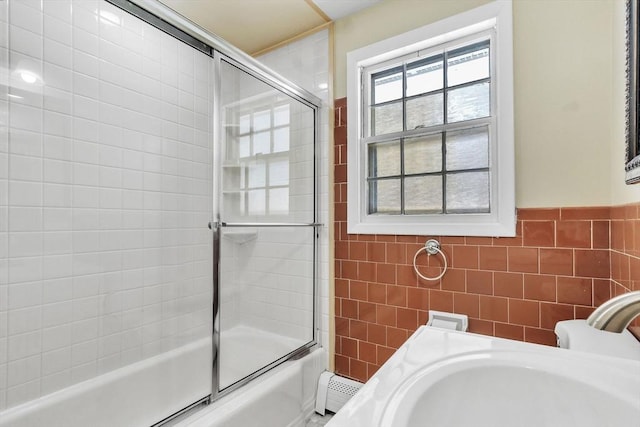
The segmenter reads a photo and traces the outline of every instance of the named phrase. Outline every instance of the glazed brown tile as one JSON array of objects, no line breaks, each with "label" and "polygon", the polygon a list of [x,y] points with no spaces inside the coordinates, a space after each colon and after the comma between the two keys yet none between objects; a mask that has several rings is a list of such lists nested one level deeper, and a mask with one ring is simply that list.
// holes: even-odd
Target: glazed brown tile
[{"label": "glazed brown tile", "polygon": [[513,299],[509,299],[509,323],[513,324],[538,327],[540,323],[539,314],[539,303],[535,301]]},{"label": "glazed brown tile", "polygon": [[363,341],[358,342],[359,348],[359,359],[366,362],[373,363],[377,363],[377,345],[373,344]]},{"label": "glazed brown tile", "polygon": [[377,282],[389,284],[396,284],[396,265],[390,264],[376,263],[376,272]]},{"label": "glazed brown tile", "polygon": [[335,359],[335,369],[336,373],[340,375],[349,377],[350,376],[349,369],[349,358],[345,356],[338,354],[336,354]]},{"label": "glazed brown tile", "polygon": [[400,243],[386,243],[386,254],[387,262],[395,264],[407,264],[406,244]]},{"label": "glazed brown tile", "polygon": [[359,360],[353,359],[350,362],[350,377],[358,381],[362,382],[366,382],[368,378],[367,377],[367,363]]},{"label": "glazed brown tile", "polygon": [[377,305],[376,308],[377,323],[383,325],[396,327],[396,308],[391,306],[383,305]]},{"label": "glazed brown tile", "polygon": [[362,320],[362,321],[375,323],[376,321],[377,312],[376,308],[376,304],[367,302],[358,302],[358,319]]},{"label": "glazed brown tile", "polygon": [[558,220],[560,217],[560,208],[526,208],[524,209],[517,209],[517,216],[518,220]]},{"label": "glazed brown tile", "polygon": [[486,320],[490,320],[507,323],[508,321],[508,302],[507,298],[489,296],[479,295],[480,307],[480,318]]},{"label": "glazed brown tile", "polygon": [[611,298],[610,287],[610,279],[594,279],[593,284],[593,304],[596,308]]},{"label": "glazed brown tile", "polygon": [[413,309],[403,308],[397,308],[397,327],[406,329],[411,331],[415,331],[418,326],[418,319],[417,310]]},{"label": "glazed brown tile", "polygon": [[367,335],[367,323],[362,321],[356,320],[351,319],[349,323],[350,332],[349,337],[357,340],[361,340],[366,341]]},{"label": "glazed brown tile", "polygon": [[364,262],[358,262],[358,270],[357,279],[364,281],[377,281],[376,273],[377,271],[376,267],[376,263]]},{"label": "glazed brown tile", "polygon": [[349,284],[349,297],[354,300],[367,301],[368,286],[366,282],[356,281],[352,280]]},{"label": "glazed brown tile", "polygon": [[515,298],[523,298],[523,273],[497,272],[493,273],[494,279],[494,295],[499,296]]},{"label": "glazed brown tile", "polygon": [[418,286],[418,277],[416,274],[412,265],[396,265],[397,284],[405,286]]},{"label": "glazed brown tile", "polygon": [[345,279],[340,279],[336,278],[335,281],[335,295],[336,297],[347,298],[349,297],[349,281]]},{"label": "glazed brown tile", "polygon": [[557,322],[565,320],[569,320],[574,318],[574,306],[567,304],[562,304],[542,302],[540,304],[540,314],[541,328],[553,330]]},{"label": "glazed brown tile", "polygon": [[583,305],[592,306],[592,296],[593,290],[592,283],[592,279],[588,278],[570,278],[560,277],[558,280],[557,290],[559,303],[565,303],[577,305]]},{"label": "glazed brown tile", "polygon": [[394,354],[397,347],[395,348],[390,347],[378,346],[377,349],[377,355],[378,355],[377,359],[377,363],[381,365],[384,363]]},{"label": "glazed brown tile", "polygon": [[402,286],[387,286],[387,293],[386,297],[388,305],[403,307],[407,307],[406,287]]},{"label": "glazed brown tile", "polygon": [[431,309],[439,311],[452,312],[453,310],[453,293],[448,291],[442,291],[433,289],[429,291],[430,310]]},{"label": "glazed brown tile", "polygon": [[595,309],[595,307],[578,306],[574,306],[574,315],[575,319],[585,319],[589,317]]},{"label": "glazed brown tile", "polygon": [[588,220],[605,219],[609,219],[611,214],[611,207],[570,207],[568,208],[561,208],[561,220]]},{"label": "glazed brown tile", "polygon": [[591,248],[591,221],[581,221],[573,220],[571,221],[561,221],[556,224],[556,243],[557,247],[578,248]]},{"label": "glazed brown tile", "polygon": [[610,249],[610,221],[592,221],[592,247],[595,249]]},{"label": "glazed brown tile", "polygon": [[376,262],[386,262],[386,244],[377,242],[367,242],[366,245],[367,261]]},{"label": "glazed brown tile", "polygon": [[334,206],[334,217],[336,221],[346,221],[347,217],[347,205],[346,201],[341,203],[335,203]]},{"label": "glazed brown tile", "polygon": [[467,270],[466,275],[466,287],[468,293],[477,294],[493,295],[493,274],[491,271],[473,270]]},{"label": "glazed brown tile", "polygon": [[342,354],[348,357],[353,358],[358,358],[358,349],[357,340],[345,337],[341,337]]},{"label": "glazed brown tile", "polygon": [[493,238],[489,237],[465,237],[465,245],[472,246],[492,246],[493,244]]},{"label": "glazed brown tile", "polygon": [[358,263],[354,261],[343,260],[345,261],[341,261],[339,270],[342,278],[349,279],[358,279]]},{"label": "glazed brown tile", "polygon": [[479,250],[477,246],[465,246],[453,245],[453,253],[451,257],[451,267],[458,268],[477,269],[479,264]]},{"label": "glazed brown tile", "polygon": [[337,336],[349,336],[349,319],[344,318],[335,316],[335,332]]},{"label": "glazed brown tile", "polygon": [[483,270],[506,271],[507,269],[507,247],[479,247],[479,268]]},{"label": "glazed brown tile", "polygon": [[387,345],[387,335],[386,326],[380,325],[373,323],[367,323],[367,341],[373,343],[381,345]]},{"label": "glazed brown tile", "polygon": [[354,319],[358,319],[358,302],[354,300],[346,299],[341,299],[341,308],[342,316],[346,318]]},{"label": "glazed brown tile", "polygon": [[540,273],[544,274],[569,275],[573,275],[573,249],[540,248]]},{"label": "glazed brown tile", "polygon": [[472,333],[483,334],[483,335],[494,336],[494,322],[490,321],[473,318],[469,318],[469,327],[468,331]]},{"label": "glazed brown tile", "polygon": [[496,337],[507,338],[507,339],[518,340],[522,341],[524,338],[524,327],[519,325],[513,325],[499,322],[495,322],[494,327],[494,333]]},{"label": "glazed brown tile", "polygon": [[422,288],[418,288],[409,287],[407,290],[407,307],[417,309],[427,309],[429,306],[429,290]]},{"label": "glazed brown tile", "polygon": [[466,288],[466,277],[465,270],[455,268],[451,268],[445,273],[441,280],[441,286],[442,290],[456,291],[460,292],[464,292]]},{"label": "glazed brown tile", "polygon": [[386,291],[387,285],[376,283],[368,283],[368,301],[381,304],[386,304]]},{"label": "glazed brown tile", "polygon": [[538,273],[538,248],[530,248],[508,247],[508,268],[509,272]]},{"label": "glazed brown tile", "polygon": [[556,301],[556,276],[550,275],[542,275],[524,274],[524,298],[526,299],[542,301]]},{"label": "glazed brown tile", "polygon": [[548,247],[555,247],[555,221],[523,221],[523,246]]},{"label": "glazed brown tile", "polygon": [[556,337],[553,331],[549,330],[530,327],[525,327],[525,341],[538,344],[546,345],[555,347],[557,345],[556,341]]},{"label": "glazed brown tile", "polygon": [[387,327],[387,344],[388,346],[396,349],[402,345],[407,339],[409,335],[407,330],[393,327]]},{"label": "glazed brown tile", "polygon": [[456,292],[453,296],[454,300],[453,313],[465,314],[469,317],[479,318],[479,296],[477,295],[461,293]]},{"label": "glazed brown tile", "polygon": [[582,250],[576,249],[574,252],[575,275],[580,277],[603,278],[610,278],[610,254],[608,250]]}]

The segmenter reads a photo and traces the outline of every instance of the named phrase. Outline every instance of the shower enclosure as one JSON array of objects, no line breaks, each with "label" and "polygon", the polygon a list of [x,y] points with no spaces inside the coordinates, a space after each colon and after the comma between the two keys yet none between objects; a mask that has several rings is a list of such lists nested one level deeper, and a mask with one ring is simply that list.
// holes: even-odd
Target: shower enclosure
[{"label": "shower enclosure", "polygon": [[266,69],[251,58],[152,0],[0,0],[0,425],[153,425],[195,404],[217,399],[284,361],[300,355],[317,345],[317,270],[318,256],[317,147],[318,99]]}]

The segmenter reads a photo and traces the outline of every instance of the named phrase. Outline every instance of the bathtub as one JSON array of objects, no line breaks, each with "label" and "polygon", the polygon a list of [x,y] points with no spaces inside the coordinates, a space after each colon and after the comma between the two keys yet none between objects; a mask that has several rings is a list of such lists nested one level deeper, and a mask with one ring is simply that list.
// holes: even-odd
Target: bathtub
[{"label": "bathtub", "polygon": [[[193,403],[209,395],[211,386],[211,338],[206,338],[99,376],[12,408],[0,413],[0,427],[76,427],[149,426]],[[167,390],[167,393],[158,393],[158,390]]]},{"label": "bathtub", "polygon": [[320,374],[325,370],[327,357],[325,349],[319,348],[304,357],[297,360],[287,361],[226,396],[201,409],[175,425],[181,427],[262,427],[266,426],[289,427],[304,427],[306,418],[313,413],[317,383]]},{"label": "bathtub", "polygon": [[[211,388],[211,339],[207,338],[69,387],[0,413],[0,427],[77,427],[149,426],[209,395]],[[269,426],[296,427],[303,426],[305,419],[312,411],[318,377],[326,366],[326,352],[320,348],[300,359],[286,362],[221,399],[177,421],[173,420],[172,425],[188,426],[233,427]],[[294,343],[283,337],[274,337],[247,327],[231,329],[226,336],[227,351],[247,349],[248,342],[259,343],[257,353],[264,360],[283,351]],[[229,366],[230,371],[239,372],[247,362],[239,358],[231,359],[233,366]],[[166,389],[168,393],[157,393]]]},{"label": "bathtub", "polygon": [[260,330],[249,326],[239,325],[222,332],[219,359],[220,357],[220,387],[223,389],[239,380],[269,364],[275,360],[279,359],[305,344],[304,341]]}]

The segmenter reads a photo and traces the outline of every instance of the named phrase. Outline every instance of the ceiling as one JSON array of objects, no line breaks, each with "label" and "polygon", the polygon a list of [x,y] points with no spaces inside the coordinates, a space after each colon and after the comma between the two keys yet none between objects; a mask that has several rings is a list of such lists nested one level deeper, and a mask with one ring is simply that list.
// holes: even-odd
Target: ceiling
[{"label": "ceiling", "polygon": [[250,54],[257,53],[303,33],[377,3],[382,0],[160,0],[165,4],[192,21],[221,37]]}]

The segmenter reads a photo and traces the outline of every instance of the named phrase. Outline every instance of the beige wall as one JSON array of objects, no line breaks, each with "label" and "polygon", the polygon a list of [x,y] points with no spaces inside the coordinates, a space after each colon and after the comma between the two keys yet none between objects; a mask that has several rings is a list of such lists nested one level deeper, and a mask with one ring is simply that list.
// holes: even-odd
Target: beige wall
[{"label": "beige wall", "polygon": [[[636,202],[640,199],[640,185],[630,188],[623,184],[624,128],[624,0],[513,0],[514,43],[516,158],[516,203],[518,207],[597,206]],[[346,83],[345,79],[346,53],[352,50],[486,3],[482,0],[386,0],[374,6],[335,23],[335,97],[346,97]]]}]

